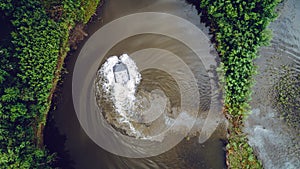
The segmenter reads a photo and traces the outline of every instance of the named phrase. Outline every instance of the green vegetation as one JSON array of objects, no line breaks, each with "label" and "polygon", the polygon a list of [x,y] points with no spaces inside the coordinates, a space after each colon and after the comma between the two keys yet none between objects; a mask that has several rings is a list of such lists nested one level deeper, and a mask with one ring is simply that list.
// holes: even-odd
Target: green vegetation
[{"label": "green vegetation", "polygon": [[[0,0],[0,8],[12,26],[10,37],[0,43],[0,122],[0,168],[50,168],[53,157],[41,145],[41,133],[51,101],[52,94],[58,80],[63,61],[69,49],[69,33],[76,23],[86,23],[94,12],[99,0]],[[270,32],[265,28],[276,16],[274,9],[280,0],[255,0],[248,2],[241,0],[200,0],[200,6],[203,16],[211,28],[211,32],[214,36],[213,41],[222,60],[221,67],[224,73],[225,93],[225,115],[231,123],[227,148],[227,157],[228,165],[232,168],[262,168],[261,164],[253,154],[253,149],[248,145],[246,136],[241,130],[249,108],[248,102],[251,94],[251,87],[253,83],[252,76],[255,72],[255,67],[252,60],[257,57],[257,48],[267,44],[270,38]],[[289,95],[278,95],[279,101],[290,99]],[[280,83],[287,82],[283,79]],[[288,84],[294,89],[293,85]]]},{"label": "green vegetation", "polygon": [[283,70],[283,72],[277,83],[274,86],[273,93],[274,101],[273,105],[279,112],[281,116],[287,123],[290,127],[294,128],[299,131],[300,127],[299,120],[300,122],[300,112],[299,114],[300,106],[300,101],[299,97],[300,91],[299,85],[300,87],[300,74],[295,71],[296,70],[291,69],[291,67],[283,66],[281,70]]},{"label": "green vegetation", "polygon": [[210,26],[210,30],[213,35],[212,41],[216,44],[216,49],[218,52],[222,62],[221,67],[224,73],[223,81],[225,85],[225,110],[224,112],[231,124],[229,128],[229,135],[227,149],[227,162],[230,168],[262,168],[261,163],[253,155],[253,149],[248,145],[246,136],[242,132],[243,122],[247,116],[247,112],[249,112],[249,107],[248,102],[250,99],[253,82],[252,76],[256,73],[256,70],[253,61],[257,56],[257,48],[263,45],[267,45],[271,37],[271,34],[267,27],[270,22],[276,18],[275,8],[280,1],[281,0],[254,0],[249,2],[242,0],[200,0],[200,10],[202,14],[202,19],[206,20],[207,24]]},{"label": "green vegetation", "polygon": [[227,151],[227,163],[230,169],[231,168],[238,168],[245,169],[250,168],[257,169],[262,168],[262,166],[261,162],[257,160],[256,156],[255,156],[252,148],[247,142],[247,137],[246,135],[242,133],[242,131],[240,127],[234,127],[229,129],[230,134],[229,141],[229,142],[226,147]]},{"label": "green vegetation", "polygon": [[87,0],[75,0],[71,1],[65,0],[60,1],[20,0],[0,0],[0,12],[5,14],[5,18],[13,26],[9,37],[2,41],[0,45],[1,64],[0,71],[0,168],[44,168],[50,168],[51,162],[54,158],[43,148],[41,143],[42,137],[42,130],[46,120],[46,116],[50,106],[52,94],[58,80],[63,61],[69,49],[68,44],[69,32],[77,22],[86,23],[94,12],[99,1]]}]

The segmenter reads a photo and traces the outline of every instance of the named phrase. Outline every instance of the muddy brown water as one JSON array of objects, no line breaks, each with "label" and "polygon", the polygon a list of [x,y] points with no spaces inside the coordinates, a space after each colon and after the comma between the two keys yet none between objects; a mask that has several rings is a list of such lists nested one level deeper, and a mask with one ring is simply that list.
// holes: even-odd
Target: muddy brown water
[{"label": "muddy brown water", "polygon": [[[182,140],[179,144],[170,150],[160,155],[147,158],[127,158],[115,155],[106,151],[93,142],[85,132],[78,121],[74,108],[72,98],[72,75],[76,60],[82,47],[88,38],[88,36],[78,47],[77,51],[72,51],[70,55],[66,58],[65,67],[69,73],[64,75],[60,87],[57,92],[57,96],[54,102],[53,110],[49,113],[48,120],[44,133],[44,141],[46,146],[50,151],[58,153],[58,158],[53,167],[87,169],[142,169],[146,168],[153,169],[159,168],[188,169],[210,168],[217,169],[226,168],[225,163],[225,156],[224,145],[225,131],[224,126],[220,125],[206,142],[199,144],[197,136]],[[200,18],[193,6],[182,0],[155,0],[151,1],[147,0],[111,0],[105,2],[91,23],[89,23],[86,30],[89,36],[107,23],[113,20],[126,15],[138,12],[163,12],[176,15],[188,20],[207,33],[208,29],[204,25],[200,23]],[[126,48],[126,52],[135,51],[138,47],[124,41],[109,51],[115,53],[123,53],[122,49]],[[133,40],[143,42],[147,40],[149,44],[151,40],[156,39],[155,35],[141,35],[130,39]],[[192,72],[197,75],[203,73],[201,70]],[[169,46],[173,43],[173,45],[179,45],[174,42],[168,42]]]}]

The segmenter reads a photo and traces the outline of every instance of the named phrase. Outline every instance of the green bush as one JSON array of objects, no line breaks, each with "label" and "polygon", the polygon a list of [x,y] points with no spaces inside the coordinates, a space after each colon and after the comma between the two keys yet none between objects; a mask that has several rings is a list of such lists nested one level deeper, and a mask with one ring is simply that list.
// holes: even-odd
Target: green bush
[{"label": "green bush", "polygon": [[[99,0],[95,1],[91,0],[63,1],[15,0],[0,0],[0,9],[5,15],[7,20],[9,20],[13,28],[10,34],[10,38],[0,45],[0,53],[1,57],[0,62],[0,130],[0,168],[44,168],[49,168],[53,158],[44,148],[39,148],[38,143],[39,137],[37,133],[39,125],[46,122],[44,118],[49,108],[51,100],[51,91],[54,85],[54,81],[57,70],[59,58],[68,51],[68,44],[69,30],[77,22],[87,22],[95,10]],[[54,13],[60,18],[56,19],[49,15],[50,9],[56,9],[56,11],[61,4],[62,13]]]},{"label": "green bush", "polygon": [[218,52],[221,59],[221,68],[223,73],[222,78],[225,90],[225,114],[231,124],[229,128],[229,135],[227,149],[227,161],[230,168],[262,168],[261,164],[253,155],[253,151],[247,142],[247,138],[242,132],[243,122],[246,118],[249,111],[249,105],[248,103],[251,97],[251,88],[253,84],[253,75],[257,72],[253,62],[253,61],[257,56],[257,51],[260,46],[268,44],[271,37],[271,33],[267,28],[268,24],[278,16],[274,12],[276,5],[282,0],[254,0],[250,1],[238,0],[200,0],[200,10],[202,14],[202,17],[210,27],[210,30],[213,35],[212,41],[216,44],[216,49]]},{"label": "green bush", "polygon": [[266,29],[267,25],[277,16],[274,9],[281,0],[256,0],[249,2],[241,0],[230,0],[226,1],[218,0],[200,0],[200,7],[202,11],[203,17],[207,19],[211,27],[211,31],[214,35],[213,40],[216,44],[216,48],[221,58],[223,64],[222,64],[225,75],[225,104],[230,114],[238,116],[245,113],[248,107],[248,103],[251,93],[251,87],[253,83],[252,76],[256,73],[253,61],[257,56],[257,48],[263,45],[267,45],[271,37],[270,31]]}]

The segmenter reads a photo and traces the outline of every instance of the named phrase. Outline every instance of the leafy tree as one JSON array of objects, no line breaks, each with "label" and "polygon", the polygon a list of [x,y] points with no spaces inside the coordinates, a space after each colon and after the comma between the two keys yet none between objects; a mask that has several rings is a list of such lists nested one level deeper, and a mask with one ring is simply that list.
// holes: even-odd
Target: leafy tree
[{"label": "leafy tree", "polygon": [[232,168],[262,168],[261,164],[253,155],[253,150],[247,143],[247,139],[241,130],[244,121],[249,111],[249,102],[251,94],[251,88],[253,84],[253,76],[256,72],[256,68],[252,61],[257,57],[257,51],[260,46],[267,45],[272,36],[266,26],[278,15],[273,11],[280,0],[253,0],[249,2],[242,0],[200,0],[200,9],[203,15],[202,16],[211,27],[211,33],[214,35],[212,40],[216,45],[216,49],[218,52],[222,62],[221,67],[224,73],[224,78],[223,80],[225,92],[225,112],[226,116],[231,123],[229,130],[230,136],[229,134],[227,149],[227,157],[228,162]]},{"label": "leafy tree", "polygon": [[[45,123],[45,118],[51,102],[50,93],[55,84],[55,80],[59,71],[58,63],[62,61],[68,50],[69,29],[77,22],[82,22],[86,23],[94,12],[99,0],[73,0],[53,1],[47,0],[43,1],[37,0],[0,0],[0,10],[5,16],[6,21],[10,22],[12,28],[9,37],[4,40],[1,39],[0,50],[0,123],[0,168],[19,168],[23,169],[30,168],[40,168],[45,169],[50,167],[54,157],[47,152],[44,148],[37,144],[37,140],[42,139],[38,134],[39,126]],[[62,7],[63,11],[60,19],[56,19],[49,15],[49,11],[57,6]]]}]

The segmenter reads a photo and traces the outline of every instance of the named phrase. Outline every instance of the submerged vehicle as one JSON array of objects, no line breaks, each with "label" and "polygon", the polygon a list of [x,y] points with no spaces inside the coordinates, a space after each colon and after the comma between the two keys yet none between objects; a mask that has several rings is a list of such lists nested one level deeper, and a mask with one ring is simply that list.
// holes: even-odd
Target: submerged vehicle
[{"label": "submerged vehicle", "polygon": [[118,83],[123,84],[123,85],[127,83],[130,79],[130,77],[128,69],[126,65],[127,64],[124,64],[120,59],[119,62],[114,65],[113,70],[115,82]]}]

